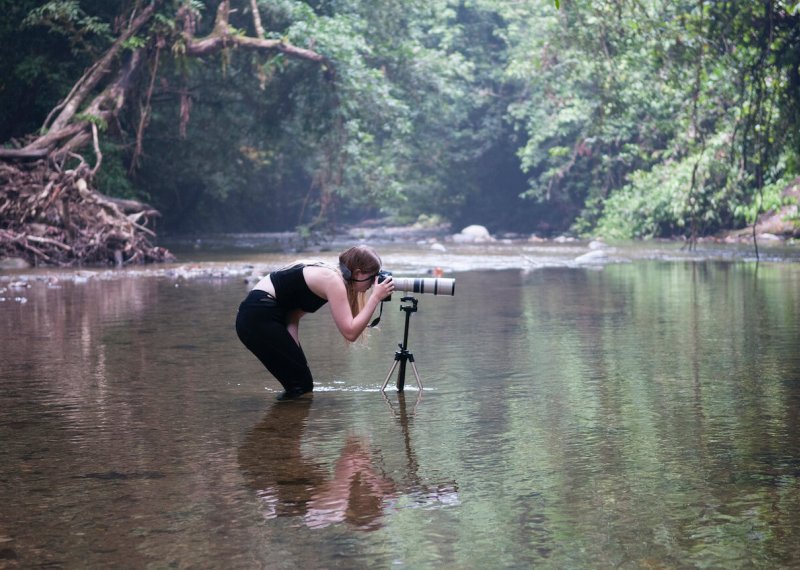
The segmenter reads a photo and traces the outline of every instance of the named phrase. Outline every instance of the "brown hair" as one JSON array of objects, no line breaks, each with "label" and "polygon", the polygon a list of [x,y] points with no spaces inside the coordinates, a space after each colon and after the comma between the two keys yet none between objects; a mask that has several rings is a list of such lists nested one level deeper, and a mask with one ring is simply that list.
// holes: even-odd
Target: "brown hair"
[{"label": "brown hair", "polygon": [[[359,245],[350,248],[341,253],[339,257],[339,261],[351,274],[358,270],[370,275],[377,274],[382,265],[381,259],[374,249],[365,245]],[[345,279],[347,294],[352,314],[354,317],[364,308],[366,301],[366,294],[356,292],[352,281]]]}]

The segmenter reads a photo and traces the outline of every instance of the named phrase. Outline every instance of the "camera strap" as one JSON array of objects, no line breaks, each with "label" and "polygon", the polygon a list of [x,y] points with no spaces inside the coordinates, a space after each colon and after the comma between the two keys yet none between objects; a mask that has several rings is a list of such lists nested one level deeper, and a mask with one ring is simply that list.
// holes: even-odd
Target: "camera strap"
[{"label": "camera strap", "polygon": [[379,316],[372,321],[368,326],[368,328],[372,328],[376,327],[379,323],[382,315],[383,305],[384,307],[384,301],[381,301],[380,305],[380,309]]}]

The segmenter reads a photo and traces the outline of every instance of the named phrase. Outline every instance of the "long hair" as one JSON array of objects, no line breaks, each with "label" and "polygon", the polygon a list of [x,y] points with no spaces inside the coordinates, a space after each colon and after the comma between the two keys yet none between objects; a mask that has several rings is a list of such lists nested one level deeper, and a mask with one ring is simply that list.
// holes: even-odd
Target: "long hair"
[{"label": "long hair", "polygon": [[[340,254],[339,258],[339,262],[343,265],[352,273],[358,270],[370,275],[377,274],[382,265],[381,259],[373,248],[365,245],[359,245],[350,248]],[[366,293],[356,291],[354,282],[345,279],[348,301],[354,318],[364,307],[366,303]]]}]

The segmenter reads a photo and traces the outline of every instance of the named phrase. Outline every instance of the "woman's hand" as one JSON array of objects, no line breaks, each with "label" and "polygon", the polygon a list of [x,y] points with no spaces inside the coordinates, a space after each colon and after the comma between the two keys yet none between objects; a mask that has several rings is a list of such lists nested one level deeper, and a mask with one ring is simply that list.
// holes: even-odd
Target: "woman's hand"
[{"label": "woman's hand", "polygon": [[387,276],[382,282],[378,282],[378,277],[375,278],[373,294],[377,296],[378,300],[382,301],[391,295],[395,288],[393,281],[391,276]]}]

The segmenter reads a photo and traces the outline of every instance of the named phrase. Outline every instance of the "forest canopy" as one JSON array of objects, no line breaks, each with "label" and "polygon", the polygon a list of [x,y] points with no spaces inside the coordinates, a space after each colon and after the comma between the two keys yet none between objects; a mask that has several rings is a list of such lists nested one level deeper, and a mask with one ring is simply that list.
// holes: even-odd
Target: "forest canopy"
[{"label": "forest canopy", "polygon": [[[324,228],[369,217],[388,217],[400,223],[426,218],[487,225],[493,232],[596,234],[610,238],[685,237],[690,239],[754,223],[757,215],[793,199],[785,191],[800,176],[800,0],[365,0],[49,0],[0,0],[0,130],[1,240],[16,247],[41,248],[63,240],[84,261],[145,261],[161,255],[146,243],[138,259],[130,234],[151,239],[156,218],[159,232],[275,231]],[[95,204],[89,218],[103,217],[113,245],[98,249],[67,201]],[[88,236],[78,250],[75,239]]]}]

